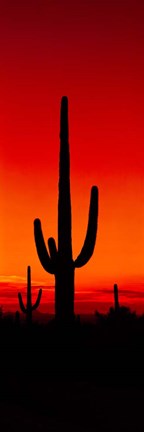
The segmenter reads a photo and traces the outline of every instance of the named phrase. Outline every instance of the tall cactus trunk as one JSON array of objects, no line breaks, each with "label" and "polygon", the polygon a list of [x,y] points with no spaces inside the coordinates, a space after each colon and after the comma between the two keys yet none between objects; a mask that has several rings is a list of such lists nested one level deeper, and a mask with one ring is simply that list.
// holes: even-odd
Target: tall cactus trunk
[{"label": "tall cactus trunk", "polygon": [[58,208],[58,243],[59,259],[59,263],[56,274],[56,316],[59,318],[69,317],[70,319],[74,314],[74,267],[72,259],[72,246],[71,223],[71,207],[70,184],[70,161],[68,135],[68,101],[65,96],[62,101],[61,107],[60,128],[60,151],[59,174],[59,185]]},{"label": "tall cactus trunk", "polygon": [[[56,318],[59,320],[65,321],[72,320],[74,316],[74,269],[71,263],[65,268],[65,271],[63,271],[63,267],[59,268],[55,277],[55,310]],[[63,260],[63,264],[64,266],[64,262]]]},{"label": "tall cactus trunk", "polygon": [[27,319],[27,323],[28,327],[31,326],[32,320],[32,307],[31,290],[31,269],[29,265],[27,268],[27,316],[26,314]]}]

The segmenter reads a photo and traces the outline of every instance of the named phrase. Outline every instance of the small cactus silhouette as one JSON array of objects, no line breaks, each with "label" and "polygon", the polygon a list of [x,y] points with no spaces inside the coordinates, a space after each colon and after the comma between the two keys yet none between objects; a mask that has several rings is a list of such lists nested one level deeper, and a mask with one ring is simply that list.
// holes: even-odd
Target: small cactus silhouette
[{"label": "small cactus silhouette", "polygon": [[114,308],[115,312],[118,312],[120,308],[119,303],[119,299],[118,296],[119,298],[118,291],[118,285],[116,284],[114,284]]},{"label": "small cactus silhouette", "polygon": [[92,187],[91,192],[88,225],[84,244],[80,253],[76,260],[74,262],[72,255],[71,222],[71,207],[70,184],[70,163],[68,129],[68,100],[66,96],[64,96],[61,101],[60,126],[60,150],[59,173],[59,185],[58,208],[58,250],[56,246],[55,241],[52,237],[48,239],[49,254],[46,247],[43,236],[41,227],[41,223],[39,219],[35,219],[34,224],[34,233],[36,246],[39,259],[44,269],[51,274],[55,274],[55,312],[57,318],[66,320],[73,319],[74,315],[74,272],[75,268],[84,266],[92,256],[96,239],[98,211],[98,188],[95,186]]},{"label": "small cactus silhouette", "polygon": [[27,324],[30,325],[32,321],[32,311],[36,310],[38,307],[40,303],[42,293],[42,289],[39,290],[38,296],[36,301],[33,306],[32,304],[31,293],[31,268],[29,265],[27,268],[27,302],[26,307],[25,307],[23,302],[21,293],[18,293],[18,296],[20,308],[22,312],[26,314],[27,320]]}]

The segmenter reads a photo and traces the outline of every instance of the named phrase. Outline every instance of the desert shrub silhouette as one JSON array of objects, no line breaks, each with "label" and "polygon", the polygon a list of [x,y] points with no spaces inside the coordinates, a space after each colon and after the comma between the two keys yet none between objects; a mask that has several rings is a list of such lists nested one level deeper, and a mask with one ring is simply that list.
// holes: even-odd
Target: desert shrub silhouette
[{"label": "desert shrub silhouette", "polygon": [[20,308],[22,312],[26,314],[27,320],[27,324],[30,325],[32,321],[32,312],[37,309],[40,303],[42,293],[42,289],[39,290],[38,296],[36,301],[33,306],[32,304],[32,300],[31,287],[31,268],[29,265],[27,268],[27,302],[26,307],[25,307],[23,302],[21,293],[18,293],[18,296]]},{"label": "desert shrub silhouette", "polygon": [[68,125],[68,101],[67,97],[63,97],[61,101],[60,130],[60,150],[59,173],[59,185],[58,208],[58,249],[56,245],[54,238],[49,238],[48,240],[49,254],[46,247],[43,236],[41,227],[41,223],[39,219],[35,219],[34,224],[34,233],[37,252],[41,263],[44,269],[51,274],[55,274],[55,310],[56,318],[63,320],[71,320],[74,316],[74,272],[75,268],[84,266],[92,256],[96,239],[98,211],[98,188],[95,186],[92,187],[91,192],[88,225],[84,244],[80,253],[76,260],[73,260],[72,251],[71,226],[71,206],[70,183],[70,161],[69,148]]}]

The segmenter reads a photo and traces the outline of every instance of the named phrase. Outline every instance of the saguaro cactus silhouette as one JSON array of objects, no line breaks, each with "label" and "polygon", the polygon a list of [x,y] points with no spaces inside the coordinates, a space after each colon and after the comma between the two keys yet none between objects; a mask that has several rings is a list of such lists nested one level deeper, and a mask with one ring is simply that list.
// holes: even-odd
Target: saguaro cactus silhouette
[{"label": "saguaro cactus silhouette", "polygon": [[118,312],[120,308],[119,304],[118,291],[118,285],[116,284],[114,284],[114,308],[115,312]]},{"label": "saguaro cactus silhouette", "polygon": [[40,303],[42,293],[42,289],[39,290],[38,296],[36,301],[33,306],[32,304],[32,300],[31,287],[31,268],[29,265],[27,268],[27,302],[26,307],[25,307],[23,302],[21,293],[18,293],[18,296],[20,308],[22,312],[26,314],[27,320],[27,324],[30,325],[32,320],[32,311],[36,310],[38,307]]},{"label": "saguaro cactus silhouette", "polygon": [[55,241],[52,237],[48,239],[49,254],[46,247],[43,236],[41,227],[41,223],[39,219],[35,219],[34,224],[34,233],[37,252],[41,263],[44,269],[51,274],[55,274],[55,311],[57,319],[72,319],[74,315],[74,269],[85,265],[93,254],[96,239],[98,210],[98,188],[95,186],[92,187],[91,192],[88,225],[84,244],[80,253],[76,260],[74,262],[72,255],[71,222],[71,207],[70,184],[70,164],[68,126],[68,101],[67,97],[63,97],[61,101],[60,126],[60,150],[59,173],[59,183],[58,187],[59,191],[58,202],[58,250],[56,246]]}]

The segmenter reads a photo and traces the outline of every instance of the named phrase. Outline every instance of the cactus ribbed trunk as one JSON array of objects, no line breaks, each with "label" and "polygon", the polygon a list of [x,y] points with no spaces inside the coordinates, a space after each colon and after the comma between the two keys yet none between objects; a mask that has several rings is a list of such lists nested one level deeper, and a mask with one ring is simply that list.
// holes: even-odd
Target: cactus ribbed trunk
[{"label": "cactus ribbed trunk", "polygon": [[59,261],[57,271],[55,276],[56,284],[56,300],[55,304],[56,312],[56,316],[62,318],[71,318],[74,314],[74,267],[72,257],[72,245],[71,222],[71,207],[70,184],[70,165],[68,126],[68,102],[67,98],[63,98],[61,107],[60,130],[60,151],[59,174],[59,185],[58,208],[58,249]]}]

